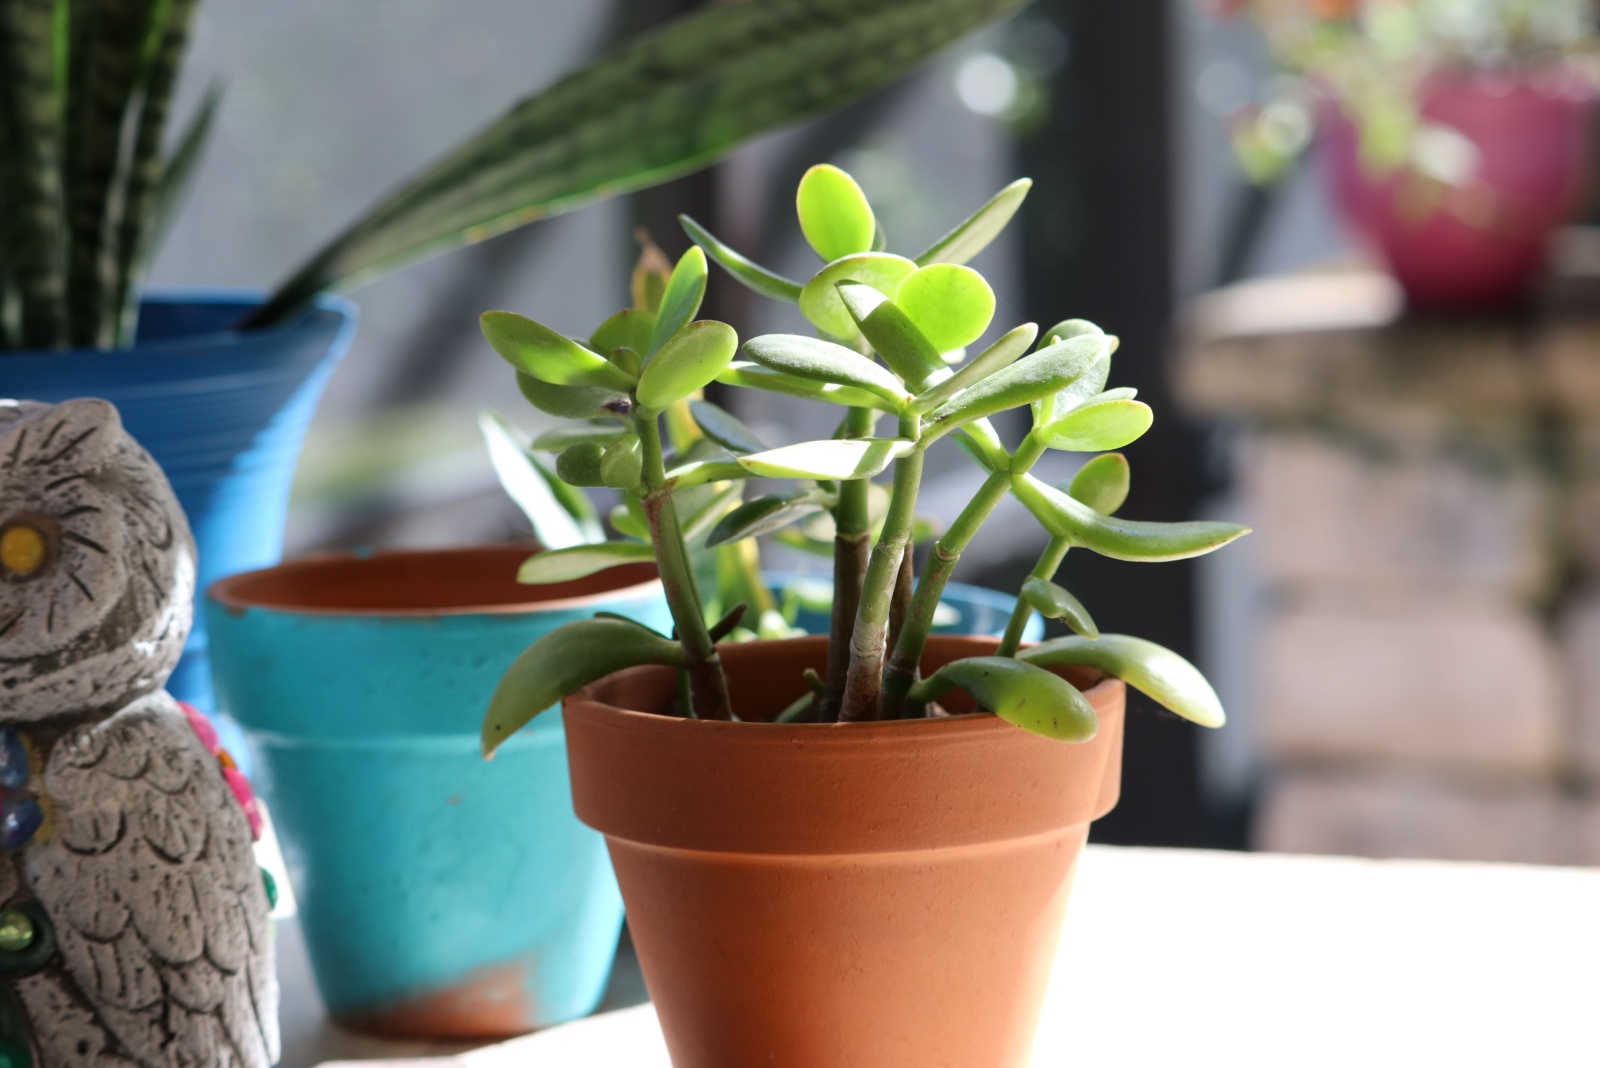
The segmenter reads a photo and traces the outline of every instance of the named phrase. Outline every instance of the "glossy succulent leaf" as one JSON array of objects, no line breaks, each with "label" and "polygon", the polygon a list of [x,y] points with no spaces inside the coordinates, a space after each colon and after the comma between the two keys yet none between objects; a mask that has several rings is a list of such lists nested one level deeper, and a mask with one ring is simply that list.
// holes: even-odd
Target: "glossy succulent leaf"
[{"label": "glossy succulent leaf", "polygon": [[756,293],[774,299],[797,304],[801,291],[801,284],[784,277],[748,259],[725,244],[687,215],[679,215],[680,223],[691,240],[703,250],[708,257],[726,270],[738,281]]},{"label": "glossy succulent leaf", "polygon": [[920,389],[934,376],[944,377],[948,370],[938,350],[922,333],[906,314],[879,291],[870,286],[845,281],[837,286],[841,299],[867,341],[893,372],[912,390]]},{"label": "glossy succulent leaf", "polygon": [[1103,515],[1087,505],[1025,473],[1012,479],[1012,491],[1052,535],[1069,537],[1077,544],[1114,559],[1142,562],[1155,562],[1180,560],[1208,553],[1248,533],[1250,528],[1236,524],[1210,521],[1162,523],[1134,521]]},{"label": "glossy succulent leaf", "polygon": [[1031,179],[1023,178],[1013,182],[1000,191],[974,213],[915,258],[915,262],[920,266],[938,263],[964,264],[990,244],[1006,226],[1020,207],[1032,184]]},{"label": "glossy succulent leaf", "polygon": [[570,485],[578,487],[596,487],[604,485],[602,469],[605,447],[595,442],[580,442],[565,449],[557,456],[556,471],[559,478]]},{"label": "glossy succulent leaf", "polygon": [[1104,335],[1086,335],[1056,343],[1032,354],[979,381],[929,414],[929,427],[937,432],[941,432],[1060,392],[1104,359],[1109,347]]},{"label": "glossy succulent leaf", "polygon": [[1058,322],[1040,334],[1040,348],[1045,347],[1059,340],[1065,340],[1087,334],[1099,334],[1104,332],[1096,323],[1080,318],[1075,318]]},{"label": "glossy succulent leaf", "polygon": [[990,421],[986,418],[976,420],[957,430],[954,436],[959,445],[984,469],[991,472],[1009,470],[1011,457]]},{"label": "glossy succulent leaf", "polygon": [[483,334],[498,354],[518,370],[553,385],[588,386],[617,391],[632,390],[633,379],[598,354],[541,324],[518,314],[504,311],[488,311],[479,316]]},{"label": "glossy succulent leaf", "polygon": [[939,351],[959,349],[977,340],[987,329],[995,312],[995,297],[986,280],[977,272],[965,266],[941,263],[919,268],[903,280],[893,296],[894,303],[910,318]]},{"label": "glossy succulent leaf", "polygon": [[620,534],[648,544],[651,540],[648,523],[638,506],[637,500],[632,494],[624,494],[624,502],[613,507],[608,517],[613,528]]},{"label": "glossy succulent leaf", "polygon": [[866,407],[888,412],[898,412],[897,404],[877,394],[846,386],[842,386],[773,371],[748,361],[736,361],[718,377],[717,381],[730,386],[754,388],[803,398],[852,407]]},{"label": "glossy succulent leaf", "polygon": [[890,372],[870,359],[843,346],[819,339],[789,334],[770,334],[750,339],[744,343],[744,352],[754,362],[770,370],[794,377],[850,387],[872,393],[897,406],[902,406],[910,397],[901,382]]},{"label": "glossy succulent leaf", "polygon": [[519,583],[534,585],[573,581],[623,564],[653,560],[653,552],[649,546],[628,542],[605,542],[542,552],[528,558],[520,567],[517,578]]},{"label": "glossy succulent leaf", "polygon": [[1220,727],[1226,722],[1224,710],[1214,690],[1198,670],[1178,654],[1147,640],[1120,634],[1103,634],[1096,640],[1074,636],[1049,640],[1018,653],[1018,660],[1043,666],[1080,665],[1096,668],[1122,680],[1176,714],[1203,726]]},{"label": "glossy succulent leaf", "polygon": [[1063,620],[1075,633],[1091,638],[1099,637],[1098,628],[1084,605],[1069,591],[1052,581],[1031,575],[1025,581],[1021,590],[1023,599],[1046,618]]},{"label": "glossy succulent leaf", "polygon": [[1131,474],[1128,460],[1121,453],[1108,453],[1090,459],[1081,466],[1066,489],[1067,494],[1101,514],[1113,515],[1126,500],[1130,488]]},{"label": "glossy succulent leaf", "polygon": [[1021,7],[1022,0],[769,0],[706,6],[656,31],[614,46],[587,67],[514,106],[507,115],[408,182],[323,248],[276,293],[251,325],[276,323],[302,307],[315,293],[469,241],[479,240],[601,196],[643,187],[709,164],[747,138],[830,110],[892,81],[966,33]]},{"label": "glossy succulent leaf", "polygon": [[642,474],[642,447],[638,437],[630,434],[615,442],[605,449],[599,464],[601,483],[606,486],[621,489],[632,489],[639,484]]},{"label": "glossy succulent leaf", "polygon": [[644,368],[635,391],[636,398],[646,408],[659,411],[677,401],[691,396],[712,381],[729,366],[738,348],[738,338],[731,326],[712,320],[703,320],[678,330],[659,350]]},{"label": "glossy succulent leaf", "polygon": [[708,439],[735,455],[766,450],[767,446],[739,419],[719,406],[705,400],[692,400],[688,406],[695,423]]},{"label": "glossy succulent leaf", "polygon": [[1111,370],[1112,358],[1120,343],[1120,339],[1112,335],[1106,335],[1092,324],[1082,320],[1072,320],[1065,324],[1059,324],[1051,330],[1058,330],[1071,323],[1081,328],[1062,340],[1091,337],[1105,338],[1106,346],[1104,357],[1060,392],[1039,399],[1031,404],[1034,425],[1044,425],[1097,397],[1104,389]]},{"label": "glossy succulent leaf", "polygon": [[1136,440],[1149,430],[1153,422],[1153,410],[1147,405],[1136,400],[1112,399],[1087,403],[1035,430],[1035,435],[1050,448],[1081,452],[1098,452],[1121,448]]},{"label": "glossy succulent leaf", "polygon": [[758,497],[745,502],[724,516],[711,531],[707,541],[708,547],[769,534],[823,510],[834,497],[825,491],[814,488]]},{"label": "glossy succulent leaf", "polygon": [[910,699],[916,702],[934,701],[956,687],[967,691],[981,707],[1026,730],[1058,741],[1079,742],[1091,739],[1098,730],[1098,719],[1089,701],[1066,680],[1030,662],[1006,657],[977,657],[951,662],[911,688]]},{"label": "glossy succulent leaf", "polygon": [[1038,328],[1032,323],[1019,326],[1008,332],[948,378],[938,381],[916,396],[911,406],[912,410],[919,413],[931,410],[972,385],[1012,364],[1032,347]]},{"label": "glossy succulent leaf", "polygon": [[603,322],[589,338],[589,348],[602,355],[609,357],[613,350],[627,346],[640,356],[648,350],[657,318],[653,313],[636,309],[626,309],[616,313]]},{"label": "glossy succulent leaf", "polygon": [[852,281],[867,285],[892,298],[902,281],[917,269],[910,259],[885,253],[865,252],[831,262],[803,285],[799,301],[800,310],[807,320],[821,331],[852,343],[860,338],[859,330],[840,297],[836,287],[840,282]]},{"label": "glossy succulent leaf", "polygon": [[731,459],[722,458],[688,461],[674,466],[666,472],[667,482],[674,491],[689,489],[708,483],[749,478],[752,474]]},{"label": "glossy succulent leaf", "polygon": [[903,439],[859,438],[805,442],[738,457],[738,464],[751,473],[761,477],[824,480],[847,480],[872,476],[881,472],[895,459],[908,453],[914,446],[913,442]]},{"label": "glossy succulent leaf", "polygon": [[539,450],[558,453],[573,445],[583,442],[590,442],[607,446],[625,436],[629,432],[619,424],[614,423],[578,423],[561,425],[544,432],[533,439],[531,447]]},{"label": "glossy succulent leaf", "polygon": [[802,177],[797,190],[796,207],[801,230],[808,242],[826,263],[850,255],[871,250],[876,231],[874,214],[863,192],[850,175],[831,164],[818,164],[809,168]]},{"label": "glossy succulent leaf", "polygon": [[673,270],[661,299],[648,347],[641,352],[648,364],[656,352],[695,318],[703,299],[707,284],[707,267],[704,252],[694,245],[682,255]]},{"label": "glossy succulent leaf", "polygon": [[654,664],[681,667],[689,662],[681,645],[633,622],[606,616],[568,623],[540,637],[515,660],[497,685],[482,725],[481,748],[487,758],[516,731],[567,696],[615,672],[635,665]]},{"label": "glossy succulent leaf", "polygon": [[543,470],[529,453],[522,435],[495,413],[486,411],[479,414],[479,425],[493,469],[502,488],[528,519],[532,526],[536,540],[546,548],[557,549],[598,540],[599,532],[592,523],[592,515],[580,517],[572,514],[567,503],[557,497]]},{"label": "glossy succulent leaf", "polygon": [[539,411],[562,418],[581,419],[596,418],[608,415],[608,407],[625,395],[622,391],[586,386],[559,386],[548,383],[522,372],[517,372],[518,391]]}]

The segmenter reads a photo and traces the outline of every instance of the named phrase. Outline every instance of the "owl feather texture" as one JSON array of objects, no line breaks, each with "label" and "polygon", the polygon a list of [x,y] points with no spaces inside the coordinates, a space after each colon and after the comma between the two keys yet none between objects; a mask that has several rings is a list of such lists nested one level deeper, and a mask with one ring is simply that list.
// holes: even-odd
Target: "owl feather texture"
[{"label": "owl feather texture", "polygon": [[168,481],[148,454],[126,433],[112,404],[82,398],[54,405],[0,400],[0,1058],[41,1068],[267,1068],[278,1059],[277,994],[266,889],[252,853],[252,824],[216,756],[163,686],[179,657],[192,620],[196,557],[192,536]]}]

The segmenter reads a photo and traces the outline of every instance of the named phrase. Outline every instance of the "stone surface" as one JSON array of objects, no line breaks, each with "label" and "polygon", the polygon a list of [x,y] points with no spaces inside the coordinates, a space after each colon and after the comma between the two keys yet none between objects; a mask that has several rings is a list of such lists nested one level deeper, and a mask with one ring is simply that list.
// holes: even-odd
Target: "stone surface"
[{"label": "stone surface", "polygon": [[1539,774],[1553,770],[1562,741],[1561,689],[1557,659],[1537,618],[1530,613],[1480,601],[1429,602],[1398,600],[1385,604],[1286,607],[1264,627],[1259,686],[1260,732],[1269,761],[1379,761],[1514,774]]},{"label": "stone surface", "polygon": [[1236,468],[1245,505],[1255,522],[1254,544],[1266,582],[1314,588],[1404,590],[1415,593],[1465,591],[1509,597],[1538,597],[1552,584],[1555,560],[1547,518],[1549,487],[1534,465],[1521,459],[1494,466],[1436,452],[1419,456],[1379,452],[1328,433],[1268,431],[1248,435],[1238,452]]},{"label": "stone surface", "polygon": [[1563,619],[1562,642],[1565,669],[1571,696],[1571,742],[1569,752],[1572,763],[1584,775],[1600,780],[1600,588],[1592,588],[1574,600]]},{"label": "stone surface", "polygon": [[1575,860],[1567,803],[1553,786],[1543,782],[1503,782],[1445,778],[1395,772],[1292,769],[1274,774],[1262,798],[1253,841],[1255,848],[1282,852],[1336,854],[1378,858],[1410,858],[1559,864]]}]

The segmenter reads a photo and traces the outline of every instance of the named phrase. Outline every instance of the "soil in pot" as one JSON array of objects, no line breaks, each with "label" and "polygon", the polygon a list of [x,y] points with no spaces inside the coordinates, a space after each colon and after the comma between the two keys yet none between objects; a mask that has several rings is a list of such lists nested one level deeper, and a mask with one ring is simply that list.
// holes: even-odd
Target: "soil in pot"
[{"label": "soil in pot", "polygon": [[[1109,811],[1118,795],[1124,690],[1121,682],[1084,670],[1062,670],[1094,703],[1102,725],[1094,740],[1076,745],[1045,740],[986,714],[867,724],[794,725],[686,720],[649,713],[669,708],[676,692],[671,671],[642,667],[613,676],[565,703],[568,746],[577,815],[607,836],[640,959],[674,1062],[680,1068],[958,1066],[962,1068],[1012,1068],[1026,1063],[1077,860],[1091,821]],[[769,719],[800,693],[802,669],[824,667],[825,638],[723,646],[735,710],[745,720]],[[994,650],[993,639],[934,637],[923,668]],[[950,711],[966,712],[957,694]]]}]

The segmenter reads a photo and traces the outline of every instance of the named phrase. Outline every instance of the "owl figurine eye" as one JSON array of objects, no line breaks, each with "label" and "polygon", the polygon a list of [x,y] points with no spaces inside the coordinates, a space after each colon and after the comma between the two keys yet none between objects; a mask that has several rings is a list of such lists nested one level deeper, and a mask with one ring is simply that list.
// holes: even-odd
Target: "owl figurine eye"
[{"label": "owl figurine eye", "polygon": [[57,539],[50,528],[54,526],[38,517],[19,517],[0,526],[0,571],[8,581],[25,581],[45,572],[56,553]]}]

